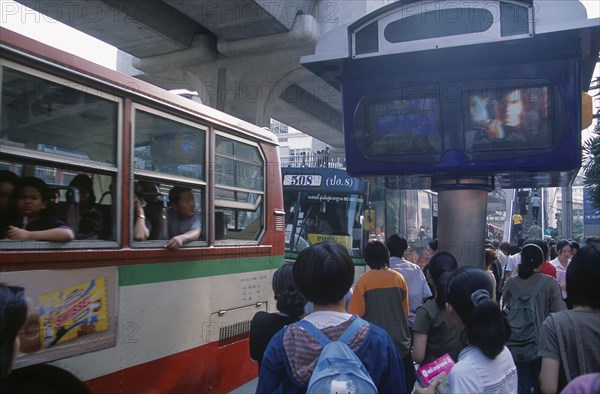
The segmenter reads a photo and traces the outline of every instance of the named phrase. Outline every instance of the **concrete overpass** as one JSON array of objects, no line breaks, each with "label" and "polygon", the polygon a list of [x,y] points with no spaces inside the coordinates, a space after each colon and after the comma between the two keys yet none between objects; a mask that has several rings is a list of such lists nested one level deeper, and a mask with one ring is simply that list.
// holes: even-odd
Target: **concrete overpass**
[{"label": "concrete overpass", "polygon": [[354,21],[380,7],[392,2],[388,0],[83,0],[76,1],[15,0],[22,4],[112,45],[129,55],[120,56],[118,69],[167,89],[186,89],[197,91],[205,104],[261,126],[268,126],[272,117],[322,140],[341,153],[344,149],[339,92],[300,65],[300,56],[313,54],[319,38],[334,28]]}]

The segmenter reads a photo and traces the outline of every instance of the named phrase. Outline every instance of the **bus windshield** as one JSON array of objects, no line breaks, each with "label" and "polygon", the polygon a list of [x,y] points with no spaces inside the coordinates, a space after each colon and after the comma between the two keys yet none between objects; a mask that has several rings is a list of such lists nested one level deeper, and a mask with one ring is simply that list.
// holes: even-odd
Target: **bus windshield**
[{"label": "bus windshield", "polygon": [[312,244],[326,241],[339,243],[345,246],[354,258],[361,258],[361,250],[363,235],[363,229],[361,216],[366,204],[368,187],[363,181],[348,176],[344,170],[328,168],[284,168],[282,169],[284,181],[284,206],[286,214],[286,253],[294,255]]}]

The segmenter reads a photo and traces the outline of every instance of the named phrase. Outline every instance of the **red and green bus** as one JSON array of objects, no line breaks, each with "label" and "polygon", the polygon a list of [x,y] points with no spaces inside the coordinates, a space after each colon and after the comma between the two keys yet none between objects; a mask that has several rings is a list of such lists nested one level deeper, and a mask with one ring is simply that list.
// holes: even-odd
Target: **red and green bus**
[{"label": "red and green bus", "polygon": [[[152,392],[156,393],[227,392],[257,376],[257,364],[250,360],[247,339],[251,319],[258,310],[274,310],[271,280],[272,272],[284,262],[285,220],[279,157],[276,139],[270,132],[224,113],[6,30],[0,29],[1,88],[0,169],[43,179],[55,193],[47,208],[69,224],[79,204],[69,180],[82,173],[92,180],[95,208],[102,215],[102,229],[90,237],[79,237],[67,243],[0,239],[0,282],[24,287],[30,303],[29,315],[15,369],[46,362],[71,372],[94,392]],[[168,219],[168,191],[177,186],[191,190],[202,222],[200,236],[176,250],[165,249],[169,236],[160,230]],[[137,185],[153,185],[137,197],[145,203],[144,216],[134,213],[134,192]],[[151,235],[135,240],[134,225],[139,216],[146,221]]]}]

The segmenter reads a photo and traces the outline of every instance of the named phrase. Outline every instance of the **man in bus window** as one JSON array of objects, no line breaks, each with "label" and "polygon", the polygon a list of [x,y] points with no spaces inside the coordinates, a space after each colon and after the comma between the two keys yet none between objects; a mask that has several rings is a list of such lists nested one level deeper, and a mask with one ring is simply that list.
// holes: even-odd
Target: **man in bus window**
[{"label": "man in bus window", "polygon": [[179,186],[174,186],[169,193],[169,201],[170,207],[167,212],[169,240],[166,245],[166,249],[175,250],[187,243],[199,239],[201,228],[201,221],[200,212],[196,210],[194,198],[191,188]]}]

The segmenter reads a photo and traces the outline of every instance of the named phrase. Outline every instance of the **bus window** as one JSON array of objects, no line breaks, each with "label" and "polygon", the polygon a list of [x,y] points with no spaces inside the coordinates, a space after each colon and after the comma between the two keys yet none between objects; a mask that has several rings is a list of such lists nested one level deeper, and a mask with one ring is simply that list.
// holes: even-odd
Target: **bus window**
[{"label": "bus window", "polygon": [[198,180],[205,180],[205,167],[206,131],[183,121],[172,119],[165,114],[152,113],[147,110],[136,109],[135,114],[135,158],[134,165],[136,170],[142,170],[186,177]]},{"label": "bus window", "polygon": [[[215,139],[215,205],[216,213],[215,220],[216,240],[232,239],[237,240],[254,241],[258,240],[264,228],[264,165],[264,161],[257,146],[251,145],[223,135],[217,135]],[[221,227],[226,224],[227,232],[222,231]]]},{"label": "bus window", "polygon": [[[51,243],[33,246],[28,243],[27,248],[84,247],[76,240],[117,240],[117,234],[114,228],[116,210],[112,203],[110,188],[116,178],[117,168],[117,137],[120,100],[110,94],[69,81],[2,59],[1,66],[2,89],[0,119],[0,137],[2,148],[0,159],[1,167],[24,177],[35,177],[44,181],[51,189],[51,197],[44,214],[51,215],[69,225],[75,234],[75,241],[61,245]],[[97,248],[111,246],[115,244],[86,243],[85,247]],[[10,244],[2,247],[11,248]]]},{"label": "bus window", "polygon": [[23,71],[19,71],[8,62],[2,61],[2,101],[0,137],[4,144],[17,148],[76,159],[89,160],[116,165],[116,145],[118,102],[106,99],[108,95],[101,92],[102,97],[80,90],[84,88],[73,83],[68,84],[57,78],[46,76],[23,67]]},{"label": "bus window", "polygon": [[[63,167],[36,165],[28,162],[0,161],[0,169],[11,171],[20,177],[31,176],[38,178],[48,185],[51,195],[43,215],[53,217],[62,221],[72,229],[75,235],[75,240],[115,240],[115,231],[113,227],[115,214],[113,210],[111,186],[114,180],[114,176],[68,169]],[[101,247],[106,245],[86,244],[86,247]],[[20,223],[10,223],[15,226]],[[72,247],[78,245],[71,243]]]},{"label": "bus window", "polygon": [[[132,229],[131,234],[136,246],[165,247],[178,236],[186,234],[184,246],[199,246],[192,241],[206,240],[205,217],[206,191],[206,138],[207,130],[197,124],[142,106],[134,106],[134,170],[136,177],[131,209],[133,214]],[[141,215],[144,220],[137,222]],[[177,200],[171,201],[170,196]],[[143,209],[144,215],[139,214]],[[194,231],[199,229],[198,234]]]}]

